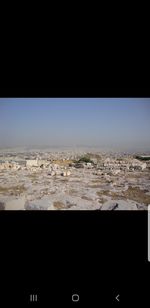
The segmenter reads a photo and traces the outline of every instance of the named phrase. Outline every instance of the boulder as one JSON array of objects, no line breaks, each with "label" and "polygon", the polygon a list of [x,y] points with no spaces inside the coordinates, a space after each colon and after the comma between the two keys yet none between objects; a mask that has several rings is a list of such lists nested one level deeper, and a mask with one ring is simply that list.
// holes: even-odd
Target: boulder
[{"label": "boulder", "polygon": [[50,197],[43,197],[43,198],[31,201],[26,201],[25,205],[25,209],[28,210],[47,210],[49,208],[53,209],[52,206],[52,204],[49,198]]},{"label": "boulder", "polygon": [[102,205],[101,210],[138,210],[136,203],[132,201],[118,200],[115,201],[111,200],[109,201],[107,201]]},{"label": "boulder", "polygon": [[38,164],[38,160],[27,160],[26,163],[26,167],[38,167],[39,165]]},{"label": "boulder", "polygon": [[24,205],[25,207],[25,198],[23,197],[21,198],[7,201],[5,206],[5,210],[25,210]]}]

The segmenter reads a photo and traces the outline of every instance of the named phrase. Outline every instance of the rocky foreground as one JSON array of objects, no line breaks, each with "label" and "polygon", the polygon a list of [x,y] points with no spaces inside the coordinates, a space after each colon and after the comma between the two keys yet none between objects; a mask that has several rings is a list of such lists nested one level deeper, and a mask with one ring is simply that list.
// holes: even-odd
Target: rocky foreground
[{"label": "rocky foreground", "polygon": [[1,153],[0,170],[0,210],[146,210],[150,202],[150,164],[149,160],[144,161],[136,158],[130,155],[108,155],[100,153],[83,153],[77,154],[61,152],[53,153]]}]

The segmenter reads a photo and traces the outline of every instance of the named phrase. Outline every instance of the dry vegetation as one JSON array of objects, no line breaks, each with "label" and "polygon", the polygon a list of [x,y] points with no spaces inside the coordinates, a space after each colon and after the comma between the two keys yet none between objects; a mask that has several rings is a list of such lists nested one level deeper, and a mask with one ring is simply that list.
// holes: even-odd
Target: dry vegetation
[{"label": "dry vegetation", "polygon": [[82,196],[81,198],[85,200],[92,201],[92,199],[86,196]]},{"label": "dry vegetation", "polygon": [[69,178],[63,178],[62,177],[61,182],[68,182],[69,180]]},{"label": "dry vegetation", "polygon": [[73,189],[69,189],[69,193],[70,195],[75,194],[78,192],[77,190]]},{"label": "dry vegetation", "polygon": [[146,205],[150,204],[150,195],[146,195],[147,190],[141,190],[140,188],[136,187],[132,187],[130,186],[124,193],[124,197],[128,199],[130,199],[140,203],[144,203]]},{"label": "dry vegetation", "polygon": [[100,190],[102,191],[98,191],[97,194],[99,196],[105,195],[106,196],[110,196],[110,191],[108,190]]},{"label": "dry vegetation", "polygon": [[58,164],[60,166],[67,166],[72,163],[73,163],[73,160],[63,160],[65,161],[61,160],[53,160],[54,165],[55,164]]},{"label": "dry vegetation", "polygon": [[142,203],[146,205],[150,204],[150,195],[146,195],[146,192],[148,192],[148,190],[142,190],[138,187],[134,187],[130,186],[129,187],[126,191],[119,192],[112,192],[108,190],[103,190],[99,192],[97,192],[97,195],[101,197],[102,195],[111,197],[113,199],[123,199],[127,200],[127,199],[135,201],[139,203]]},{"label": "dry vegetation", "polygon": [[38,180],[38,179],[40,175],[40,174],[36,172],[32,172],[34,173],[28,175],[27,178],[28,178],[32,181]]},{"label": "dry vegetation", "polygon": [[95,184],[91,185],[88,185],[88,188],[101,188],[102,186],[102,184]]},{"label": "dry vegetation", "polygon": [[53,204],[55,208],[60,209],[65,208],[65,204],[63,202],[59,201],[55,201]]},{"label": "dry vegetation", "polygon": [[56,201],[54,202],[53,203],[54,207],[59,210],[60,209],[70,208],[70,207],[74,205],[74,204],[69,203],[71,202],[66,202],[66,204],[65,204],[61,201]]},{"label": "dry vegetation", "polygon": [[0,186],[0,194],[8,194],[10,193],[14,195],[18,195],[26,191],[27,190],[24,185],[15,185],[17,186],[4,187]]},{"label": "dry vegetation", "polygon": [[95,179],[90,182],[95,183],[101,184],[101,179]]}]

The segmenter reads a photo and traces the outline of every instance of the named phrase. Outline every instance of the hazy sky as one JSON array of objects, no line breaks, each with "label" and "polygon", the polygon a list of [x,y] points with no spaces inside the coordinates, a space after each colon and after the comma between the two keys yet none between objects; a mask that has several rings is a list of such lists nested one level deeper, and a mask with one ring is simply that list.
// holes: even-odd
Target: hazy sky
[{"label": "hazy sky", "polygon": [[94,146],[123,149],[130,150],[138,149],[139,150],[150,150],[150,99],[132,98],[119,98],[115,99],[89,98],[62,98],[64,99],[50,98],[45,99],[38,98],[26,99],[20,98],[14,99],[0,98],[0,147],[15,146],[45,146],[49,145],[64,146]]}]

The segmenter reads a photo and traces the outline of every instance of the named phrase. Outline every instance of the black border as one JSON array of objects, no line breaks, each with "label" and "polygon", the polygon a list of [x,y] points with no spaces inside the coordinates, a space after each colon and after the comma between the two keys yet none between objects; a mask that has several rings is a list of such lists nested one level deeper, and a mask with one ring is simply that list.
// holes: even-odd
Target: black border
[{"label": "black border", "polygon": [[58,307],[60,304],[68,307],[72,307],[71,295],[78,292],[81,296],[80,306],[85,307],[89,302],[92,307],[97,307],[97,303],[112,306],[116,304],[114,296],[120,293],[121,301],[121,307],[130,303],[133,304],[141,303],[143,307],[147,307],[146,298],[148,302],[148,286],[147,279],[149,275],[150,264],[147,260],[147,211],[97,211],[30,211],[0,211],[1,254],[0,256],[1,268],[0,287],[1,293],[0,302],[2,307],[5,307],[4,303],[10,304],[14,303],[24,307],[28,307],[29,294],[34,294],[38,293],[40,298],[40,307],[48,307],[48,303],[54,307]]},{"label": "black border", "polygon": [[35,98],[42,97],[40,98],[49,97],[60,97],[58,98],[65,97],[63,98],[75,97],[96,98],[94,97],[111,98],[119,98],[123,97],[128,98],[133,97],[138,98],[149,98],[150,96],[150,87],[95,87],[90,87],[84,88],[74,87],[70,88],[56,87],[51,88],[50,86],[49,88],[43,87],[32,88],[26,87],[21,88],[3,87],[5,88],[0,88],[0,97],[10,98],[13,97],[31,97]]}]

